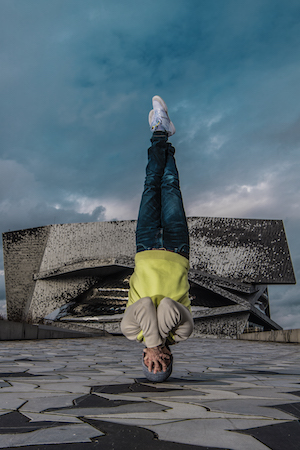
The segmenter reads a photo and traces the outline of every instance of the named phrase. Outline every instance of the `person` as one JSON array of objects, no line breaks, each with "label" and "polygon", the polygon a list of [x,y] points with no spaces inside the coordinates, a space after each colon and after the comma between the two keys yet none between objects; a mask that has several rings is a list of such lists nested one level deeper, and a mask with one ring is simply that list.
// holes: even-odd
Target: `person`
[{"label": "person", "polygon": [[167,138],[175,133],[175,128],[169,117],[167,106],[160,96],[154,96],[152,100],[153,108],[150,112],[148,117],[150,128],[152,132],[151,145],[148,151],[148,161],[144,189],[141,200],[136,231],[136,245],[135,268],[130,280],[130,286],[127,305],[121,324],[122,333],[130,340],[136,340],[145,343],[142,359],[143,371],[148,380],[156,382],[163,382],[171,375],[173,359],[169,346],[186,339],[190,336],[193,330],[193,322],[189,297],[188,271],[189,267],[189,236],[187,222],[180,189],[178,172],[174,156],[175,149]]}]

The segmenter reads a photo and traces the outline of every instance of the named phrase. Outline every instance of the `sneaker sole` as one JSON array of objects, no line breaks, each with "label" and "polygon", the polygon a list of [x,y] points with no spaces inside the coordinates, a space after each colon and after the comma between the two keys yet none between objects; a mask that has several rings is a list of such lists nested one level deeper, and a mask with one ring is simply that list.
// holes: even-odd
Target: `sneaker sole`
[{"label": "sneaker sole", "polygon": [[157,95],[152,98],[152,105],[154,101],[155,101],[159,102],[162,107],[162,109],[164,109],[168,114],[168,109],[166,104],[163,99],[159,96],[157,96]]},{"label": "sneaker sole", "polygon": [[[161,106],[164,111],[166,111],[166,112],[169,118],[168,112],[168,109],[166,104],[163,99],[159,96],[158,97],[157,95],[152,98],[152,103],[153,105],[153,101],[157,101]],[[168,134],[170,136],[174,135],[176,131],[176,129],[172,121],[169,119],[170,121],[170,128]],[[148,117],[148,121],[151,128],[152,119],[154,114],[154,109],[152,109],[149,113]]]}]

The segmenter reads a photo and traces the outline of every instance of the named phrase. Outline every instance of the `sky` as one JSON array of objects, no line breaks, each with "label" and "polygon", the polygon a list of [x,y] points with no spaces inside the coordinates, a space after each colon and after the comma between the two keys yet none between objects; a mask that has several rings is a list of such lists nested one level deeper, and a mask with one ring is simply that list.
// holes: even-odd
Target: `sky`
[{"label": "sky", "polygon": [[[136,219],[143,185],[147,152],[151,135],[147,121],[153,95],[160,95],[168,104],[170,116],[177,130],[173,138],[186,212],[188,216],[283,219],[296,276],[299,280],[300,265],[299,204],[300,180],[300,4],[297,0],[153,0],[149,3],[138,0],[84,0],[0,0],[0,232],[60,223]],[[296,286],[270,286],[271,317],[284,328],[300,328],[300,287]],[[0,312],[5,310],[5,290],[2,250],[0,256]]]}]

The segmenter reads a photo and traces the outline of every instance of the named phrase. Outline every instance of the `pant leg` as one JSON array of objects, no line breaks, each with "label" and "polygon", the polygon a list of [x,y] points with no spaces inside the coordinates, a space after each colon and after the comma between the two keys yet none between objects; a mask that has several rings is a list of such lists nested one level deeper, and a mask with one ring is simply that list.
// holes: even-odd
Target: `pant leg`
[{"label": "pant leg", "polygon": [[175,342],[186,340],[191,334],[194,328],[192,316],[190,312],[186,307],[179,303],[167,297],[165,297],[160,303],[157,309],[157,315],[158,327],[159,333],[163,340],[164,340],[168,337],[170,330],[174,336]]},{"label": "pant leg", "polygon": [[146,297],[139,300],[127,308],[121,323],[121,332],[130,340],[135,340],[140,332],[143,331],[146,347],[152,348],[162,344],[162,340],[158,330],[157,317],[156,309],[150,297]]},{"label": "pant leg", "polygon": [[188,258],[189,256],[189,235],[186,217],[183,204],[182,196],[179,183],[179,177],[174,155],[175,149],[169,142],[166,157],[166,163],[161,183],[161,220],[163,231],[163,243],[165,248],[182,254]]},{"label": "pant leg", "polygon": [[163,247],[162,236],[161,213],[161,182],[166,162],[166,154],[168,146],[167,141],[168,137],[166,132],[155,132],[150,140],[152,144],[148,151],[148,163],[146,169],[146,177],[138,217],[136,233],[136,238],[137,252],[154,248],[159,248]]}]

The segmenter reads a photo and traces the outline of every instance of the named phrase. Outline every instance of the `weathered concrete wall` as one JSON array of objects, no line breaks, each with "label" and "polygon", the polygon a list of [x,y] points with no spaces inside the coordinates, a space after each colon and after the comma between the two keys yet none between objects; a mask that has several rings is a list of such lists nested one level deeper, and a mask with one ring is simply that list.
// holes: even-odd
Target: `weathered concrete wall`
[{"label": "weathered concrete wall", "polygon": [[57,277],[41,280],[37,280],[32,296],[31,302],[28,308],[24,312],[24,316],[31,321],[35,321],[46,316],[54,310],[62,306],[84,292],[92,286],[99,280],[95,277],[84,277],[80,276],[74,277]]},{"label": "weathered concrete wall", "polygon": [[226,218],[194,217],[188,219],[192,252],[191,253],[191,268],[223,278],[239,280],[250,283],[278,284],[283,283],[294,283],[295,279],[283,224],[282,220],[266,220],[246,219]]},{"label": "weathered concrete wall", "polygon": [[242,333],[246,325],[249,316],[249,312],[244,312],[224,316],[210,317],[198,319],[194,319],[194,327],[193,336],[197,337],[203,335],[215,335],[221,337],[227,336],[228,337],[236,337],[237,335]]},{"label": "weathered concrete wall", "polygon": [[[92,286],[99,278],[105,274],[104,269],[115,267],[134,267],[136,221],[121,221],[119,222],[102,222],[56,225],[12,232],[3,234],[7,310],[9,319],[18,321],[26,319],[38,320]],[[229,280],[233,279],[249,283],[295,283],[294,275],[282,221],[239,219],[202,218],[188,218],[190,232],[191,248],[190,266],[192,270]]]},{"label": "weathered concrete wall", "polygon": [[81,223],[57,225],[52,225],[48,238],[46,247],[37,277],[44,278],[87,268],[106,266],[116,263],[132,266],[134,262],[135,248],[135,233],[136,221],[123,221],[119,222],[107,222]]},{"label": "weathered concrete wall", "polygon": [[55,225],[14,232],[4,233],[3,239],[7,309],[8,320],[29,320],[38,321],[55,309],[83,292],[95,283],[100,278],[94,273],[84,274],[86,270],[116,265],[133,268],[135,251],[135,221],[125,221],[123,222],[104,222]]},{"label": "weathered concrete wall", "polygon": [[31,303],[35,282],[33,278],[33,274],[39,272],[39,269],[47,243],[47,240],[50,232],[51,226],[46,227],[34,228],[17,232],[7,232],[3,237],[3,245],[7,307],[7,315],[10,320],[22,320],[25,311]]},{"label": "weathered concrete wall", "polygon": [[257,332],[241,334],[238,335],[238,339],[245,340],[264,341],[275,342],[296,343],[300,343],[300,329],[293,329],[291,330],[276,330],[261,332]]}]

